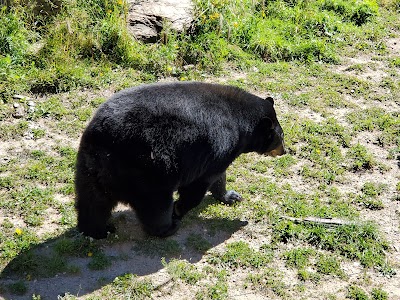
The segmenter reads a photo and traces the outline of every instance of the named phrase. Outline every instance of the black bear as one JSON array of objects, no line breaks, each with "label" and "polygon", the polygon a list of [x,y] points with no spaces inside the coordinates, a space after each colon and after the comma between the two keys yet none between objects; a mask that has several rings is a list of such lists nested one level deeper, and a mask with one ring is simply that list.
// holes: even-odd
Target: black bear
[{"label": "black bear", "polygon": [[[108,223],[113,208],[120,202],[126,203],[133,207],[144,228],[149,234],[162,237],[174,234],[178,228],[182,217],[191,209],[198,205],[209,190],[217,200],[229,203],[240,200],[241,196],[234,191],[226,191],[225,172],[228,167],[240,154],[253,151],[272,156],[285,154],[282,130],[273,107],[273,99],[269,97],[265,100],[235,87],[197,82],[180,82],[178,83],[159,83],[139,86],[121,91],[102,104],[82,135],[78,153],[75,183],[76,191],[76,207],[78,215],[78,228],[83,234],[96,238],[105,238],[107,233],[115,230],[114,226]],[[180,200],[173,201],[173,191],[178,191]]]}]

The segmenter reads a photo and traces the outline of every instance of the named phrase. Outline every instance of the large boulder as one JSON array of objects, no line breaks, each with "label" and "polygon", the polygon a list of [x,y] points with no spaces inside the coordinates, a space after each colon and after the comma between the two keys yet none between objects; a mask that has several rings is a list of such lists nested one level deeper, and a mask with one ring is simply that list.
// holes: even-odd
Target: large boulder
[{"label": "large boulder", "polygon": [[193,14],[194,6],[192,0],[128,0],[129,11],[128,16],[128,27],[131,33],[136,38],[148,42],[155,42],[157,41],[165,25],[178,32],[182,32],[189,28],[193,20]]}]

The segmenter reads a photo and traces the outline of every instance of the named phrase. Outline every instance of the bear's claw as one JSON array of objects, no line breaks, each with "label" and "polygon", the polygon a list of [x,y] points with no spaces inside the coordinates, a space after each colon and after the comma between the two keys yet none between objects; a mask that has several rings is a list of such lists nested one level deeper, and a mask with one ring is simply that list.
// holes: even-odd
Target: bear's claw
[{"label": "bear's claw", "polygon": [[236,202],[239,202],[243,200],[242,196],[240,194],[233,190],[228,190],[230,191],[227,191],[222,200],[223,203],[231,205],[232,204]]}]

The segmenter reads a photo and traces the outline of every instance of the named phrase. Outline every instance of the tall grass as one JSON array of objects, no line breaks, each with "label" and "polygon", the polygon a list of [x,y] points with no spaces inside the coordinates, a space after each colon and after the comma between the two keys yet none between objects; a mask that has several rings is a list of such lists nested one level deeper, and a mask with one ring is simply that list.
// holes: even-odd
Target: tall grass
[{"label": "tall grass", "polygon": [[[308,1],[304,0],[276,0],[272,1],[248,0],[196,0],[195,20],[190,31],[182,34],[173,33],[166,25],[163,35],[168,37],[163,43],[145,44],[134,39],[130,35],[126,26],[127,6],[125,0],[63,0],[56,14],[41,16],[32,8],[15,5],[7,10],[4,6],[0,11],[0,100],[7,101],[12,94],[18,92],[44,93],[66,91],[81,87],[98,87],[113,79],[103,80],[99,76],[112,76],[112,70],[121,67],[134,69],[141,74],[147,74],[152,78],[159,76],[196,77],[200,73],[209,72],[213,73],[221,71],[227,62],[239,65],[254,65],[253,61],[295,61],[308,62],[313,61],[334,62],[338,60],[335,49],[362,37],[365,29],[373,36],[386,34],[374,28],[363,28],[369,24],[373,24],[380,8],[375,0],[365,0],[361,1],[327,0]],[[389,9],[398,6],[398,1],[383,5]],[[189,72],[185,65],[193,65]],[[356,36],[347,33],[359,32]]]}]

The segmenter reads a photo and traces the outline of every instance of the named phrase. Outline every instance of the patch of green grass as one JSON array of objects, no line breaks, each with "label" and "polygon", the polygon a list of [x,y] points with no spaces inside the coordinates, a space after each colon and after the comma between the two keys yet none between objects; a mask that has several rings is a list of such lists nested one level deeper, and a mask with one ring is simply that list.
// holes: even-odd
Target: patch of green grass
[{"label": "patch of green grass", "polygon": [[[345,169],[343,168],[344,158],[342,147],[348,147],[350,143],[350,136],[345,128],[332,118],[325,119],[321,122],[317,122],[309,120],[303,120],[297,117],[290,116],[285,120],[290,128],[286,133],[288,147],[293,148],[300,157],[308,160],[316,166],[312,170],[308,170],[307,165],[303,167],[302,175],[328,183],[336,181],[338,177],[344,173]],[[295,147],[295,144],[300,145]]]},{"label": "patch of green grass", "polygon": [[50,206],[54,199],[53,196],[53,191],[49,189],[45,189],[29,186],[28,186],[20,190],[15,190],[11,192],[11,199],[4,201],[0,204],[0,208],[6,209],[8,210],[19,211],[23,218],[25,222],[29,225],[34,226],[38,226],[42,224],[45,218],[46,213],[45,212]]},{"label": "patch of green grass", "polygon": [[274,170],[276,175],[279,176],[288,176],[290,173],[290,167],[294,165],[297,161],[293,156],[289,155],[285,155],[283,156],[278,158],[273,161]]},{"label": "patch of green grass", "polygon": [[388,244],[380,235],[376,226],[369,223],[357,225],[344,225],[331,229],[316,225],[307,225],[295,224],[290,221],[280,221],[275,224],[273,229],[274,241],[288,242],[294,239],[305,241],[314,246],[326,250],[339,253],[341,255],[350,259],[359,260],[363,266],[368,267],[376,266],[382,273],[392,274],[393,270],[387,265],[385,257],[385,252],[388,248]]},{"label": "patch of green grass", "polygon": [[38,252],[34,250],[30,250],[25,252],[21,253],[10,263],[8,265],[4,271],[5,274],[13,275],[13,276],[17,275],[21,276],[24,275],[31,279],[34,278],[39,278],[52,277],[58,274],[64,273],[75,274],[79,271],[79,267],[69,264],[66,257],[50,253],[45,254],[35,253]]},{"label": "patch of green grass", "polygon": [[209,241],[199,234],[193,233],[194,234],[190,234],[187,239],[185,245],[195,250],[200,252],[204,252],[208,250],[212,247],[212,245]]},{"label": "patch of green grass", "polygon": [[127,299],[138,299],[136,300],[150,298],[154,290],[154,286],[150,280],[141,280],[137,278],[137,275],[129,274],[125,274],[115,278],[111,285],[111,289],[107,296],[120,298]]},{"label": "patch of green grass", "polygon": [[55,243],[53,248],[55,252],[59,255],[65,256],[82,257],[89,257],[93,255],[101,252],[99,246],[94,242],[92,242],[89,238],[83,237],[71,238],[63,237],[58,239]]},{"label": "patch of green grass", "polygon": [[397,58],[393,58],[390,63],[391,65],[395,67],[400,68],[400,57],[395,57]]},{"label": "patch of green grass", "polygon": [[25,120],[21,120],[15,123],[11,124],[9,124],[5,123],[0,125],[0,138],[5,141],[5,140],[14,139],[18,139],[22,138],[24,134],[28,131],[28,122]]},{"label": "patch of green grass", "polygon": [[163,266],[164,266],[171,277],[175,280],[179,279],[187,283],[192,285],[197,283],[198,281],[204,277],[204,276],[201,271],[200,273],[195,266],[191,264],[186,261],[182,260],[173,259],[167,263],[163,257],[162,262]]},{"label": "patch of green grass", "polygon": [[283,276],[277,269],[267,268],[261,272],[257,273],[251,273],[247,276],[244,287],[247,288],[251,286],[252,287],[264,293],[268,290],[270,290],[276,294],[277,296],[284,297],[286,296],[286,287],[282,280]]},{"label": "patch of green grass", "polygon": [[309,248],[294,248],[294,249],[287,251],[283,254],[283,256],[286,261],[286,265],[292,267],[294,267],[298,269],[303,269],[309,264],[309,260],[310,256],[314,254],[313,250]]},{"label": "patch of green grass", "polygon": [[96,252],[91,256],[91,260],[88,264],[89,269],[94,270],[102,270],[107,269],[110,265],[111,267],[111,261],[109,257],[107,256],[102,252]]},{"label": "patch of green grass", "polygon": [[397,112],[388,112],[381,108],[367,108],[369,109],[359,110],[347,114],[347,119],[352,125],[355,131],[380,131],[378,140],[379,144],[383,146],[400,145],[399,134],[400,136],[400,114]]},{"label": "patch of green grass", "polygon": [[339,262],[337,257],[330,255],[321,254],[318,259],[316,263],[316,268],[319,273],[327,275],[336,275],[340,277],[344,277],[345,275],[343,271],[340,266],[340,262]]},{"label": "patch of green grass", "polygon": [[373,168],[376,164],[375,160],[372,155],[368,151],[365,146],[364,146],[360,144],[356,144],[356,145],[350,147],[348,152],[347,153],[347,157],[350,161],[348,165],[348,169],[357,172],[355,171],[369,170]]},{"label": "patch of green grass", "polygon": [[25,295],[28,289],[26,283],[23,281],[21,280],[14,283],[10,284],[7,285],[7,287],[10,292],[11,293],[17,295],[21,295],[19,296]]},{"label": "patch of green grass", "polygon": [[307,280],[317,283],[320,281],[320,274],[303,269],[299,269],[298,272],[297,277],[302,281],[309,281]]},{"label": "patch of green grass", "polygon": [[297,192],[289,186],[285,186],[281,188],[281,194],[282,194],[280,210],[282,211],[282,214],[294,217],[307,217],[312,216],[324,218],[340,217],[353,218],[358,214],[346,199],[333,188],[321,193],[323,186],[318,187],[320,191],[312,194],[302,193]]},{"label": "patch of green grass", "polygon": [[348,288],[347,298],[355,300],[369,300],[369,298],[365,291],[359,287],[354,285],[350,285]]},{"label": "patch of green grass", "polygon": [[24,228],[7,228],[7,230],[4,226],[0,232],[0,265],[4,265],[8,261],[14,258],[20,253],[28,250],[39,242],[38,238],[34,231]]},{"label": "patch of green grass", "polygon": [[371,298],[374,300],[387,300],[388,298],[388,293],[385,291],[379,288],[373,288],[371,292]]},{"label": "patch of green grass", "polygon": [[365,206],[367,208],[372,210],[376,210],[383,209],[384,207],[381,199],[378,198],[384,190],[387,187],[383,184],[376,184],[372,182],[365,182],[361,189],[362,194],[356,197],[356,202],[361,204]]},{"label": "patch of green grass", "polygon": [[5,6],[1,6],[0,9],[0,55],[4,64],[15,63],[23,61],[26,56],[28,51],[29,43],[35,36],[34,32],[25,24],[24,11],[21,7],[17,7],[9,11]]},{"label": "patch of green grass", "polygon": [[[211,73],[223,72],[225,63],[233,64],[240,69],[248,69],[263,61],[296,60],[309,63],[316,61],[338,62],[337,50],[340,46],[357,43],[367,49],[377,46],[379,37],[386,36],[385,27],[378,27],[374,21],[378,14],[376,2],[372,0],[352,1],[348,3],[344,1],[270,1],[266,3],[247,0],[243,2],[199,0],[195,2],[195,17],[191,34],[178,34],[166,27],[160,35],[168,37],[164,43],[146,44],[131,38],[126,26],[128,6],[125,2],[108,2],[93,0],[72,2],[61,6],[55,15],[37,20],[38,15],[25,6],[13,5],[11,10],[1,9],[0,36],[7,37],[0,41],[0,89],[0,98],[7,103],[13,94],[22,92],[43,93],[55,93],[83,88],[95,88],[107,86],[112,83],[126,87],[134,82],[153,81],[158,77],[172,76],[181,79],[198,79],[204,72]],[[129,69],[127,77],[114,72],[121,67]],[[195,65],[190,71],[184,67],[191,64]],[[88,117],[83,111],[80,120]]]},{"label": "patch of green grass", "polygon": [[225,271],[221,271],[217,276],[217,280],[215,283],[211,283],[207,285],[199,291],[196,293],[195,298],[197,300],[221,300],[228,299],[228,286],[226,277],[227,277],[226,273]]},{"label": "patch of green grass", "polygon": [[241,241],[228,244],[226,252],[222,253],[215,253],[208,259],[210,263],[215,264],[222,265],[234,269],[240,267],[251,267],[258,268],[267,265],[271,260],[271,253],[268,251],[263,251],[264,248],[261,248],[260,251],[253,250],[247,243]]},{"label": "patch of green grass", "polygon": [[330,11],[333,11],[339,15],[342,16],[343,20],[354,22],[356,25],[360,26],[370,21],[370,19],[378,14],[378,4],[374,1],[363,1],[359,2],[354,0],[350,1],[338,0],[327,0],[329,1],[324,1],[323,8]]}]

